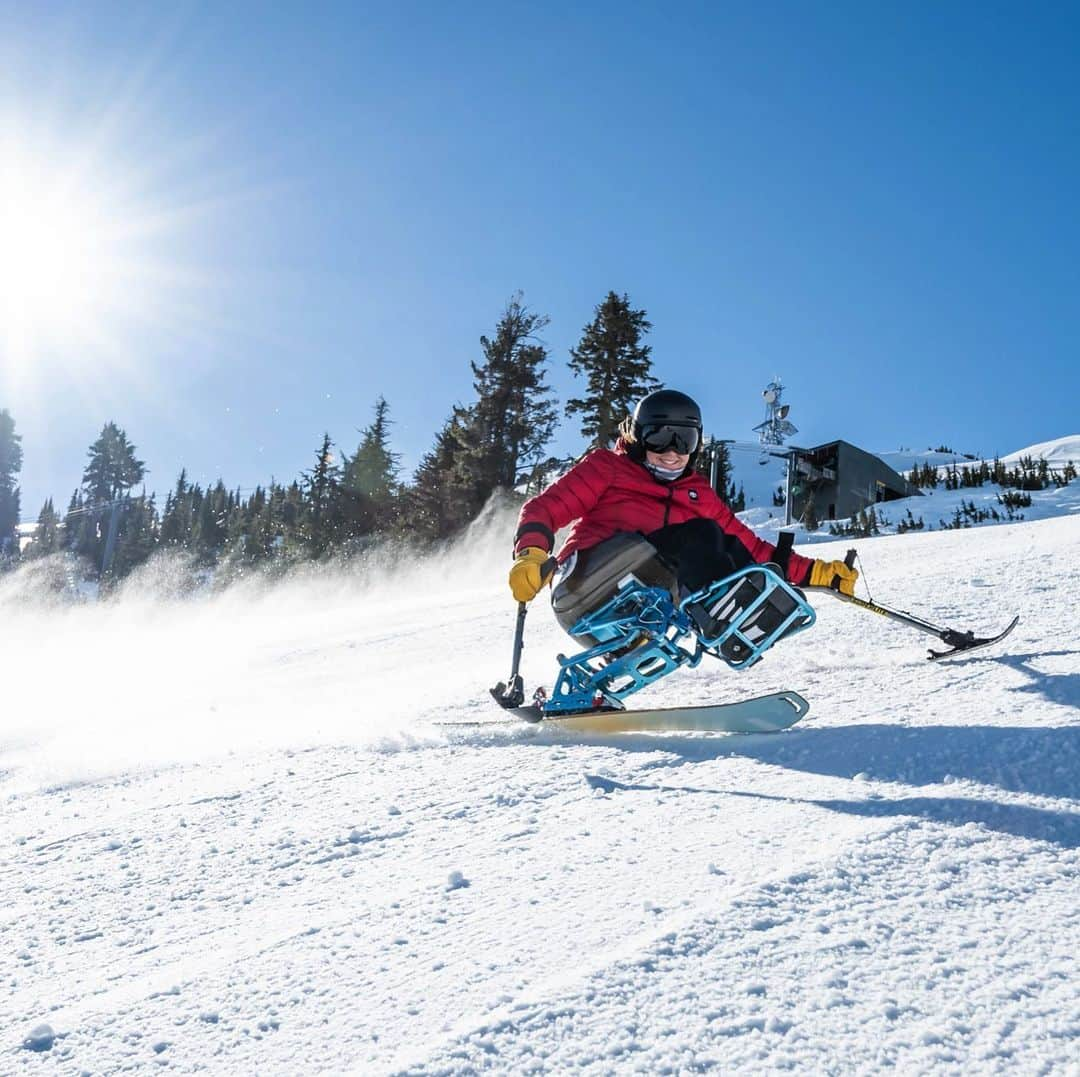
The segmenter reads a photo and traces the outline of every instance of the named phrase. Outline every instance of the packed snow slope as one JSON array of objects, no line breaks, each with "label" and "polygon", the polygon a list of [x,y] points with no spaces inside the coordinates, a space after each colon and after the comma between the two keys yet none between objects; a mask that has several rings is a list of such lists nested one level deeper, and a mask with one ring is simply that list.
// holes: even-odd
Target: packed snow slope
[{"label": "packed snow slope", "polygon": [[[819,623],[740,675],[717,665],[676,673],[641,702],[696,704],[794,687],[813,704],[803,724],[776,736],[626,735],[592,739],[534,727],[460,728],[436,723],[496,718],[486,687],[507,673],[515,608],[504,586],[512,522],[499,518],[436,562],[390,565],[377,586],[334,575],[180,604],[149,598],[136,586],[114,602],[47,610],[1,590],[0,885],[0,1073],[9,1074],[146,1072],[296,1074],[647,1073],[720,1072],[1075,1074],[1080,1038],[1080,638],[1080,513],[1059,505],[1060,515],[1007,525],[882,537],[857,543],[874,598],[948,625],[988,633],[1022,616],[1007,644],[941,665],[924,660],[928,637],[818,594]],[[550,683],[556,652],[569,646],[540,602],[527,620],[526,684]],[[817,556],[842,557],[849,540],[814,545]]]}]

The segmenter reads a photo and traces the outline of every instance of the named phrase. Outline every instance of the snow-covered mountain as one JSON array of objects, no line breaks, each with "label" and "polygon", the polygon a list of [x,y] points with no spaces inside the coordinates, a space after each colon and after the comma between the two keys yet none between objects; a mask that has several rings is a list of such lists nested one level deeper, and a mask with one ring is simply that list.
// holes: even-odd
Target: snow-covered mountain
[{"label": "snow-covered mountain", "polygon": [[[881,452],[875,454],[898,472],[906,472],[926,464],[939,468],[944,468],[954,464],[958,466],[971,466],[972,462],[982,458],[992,461],[993,457],[981,457],[976,453],[941,452],[933,450],[918,452],[910,450],[899,450],[891,452]],[[1016,451],[1001,455],[1001,461],[1011,467],[1026,457],[1035,459],[1044,458],[1052,467],[1061,468],[1070,461],[1080,467],[1080,435],[1072,435],[1044,442]]]},{"label": "snow-covered mountain", "polygon": [[[542,727],[451,728],[437,723],[493,717],[487,686],[507,672],[515,610],[504,585],[512,520],[488,520],[460,547],[429,563],[389,565],[377,583],[331,574],[184,603],[152,599],[133,586],[118,601],[46,610],[0,583],[2,691],[0,926],[0,1072],[87,1072],[447,1074],[549,1072],[1074,1073],[1080,1028],[1080,650],[1073,615],[1080,574],[1080,481],[1039,503],[1042,518],[992,527],[889,535],[856,543],[874,598],[952,626],[988,632],[1021,615],[1008,644],[942,665],[925,662],[927,637],[819,594],[818,623],[742,674],[714,666],[676,673],[641,699],[695,704],[794,687],[812,701],[810,716],[787,734],[574,736]],[[540,602],[529,616],[523,670],[528,687],[549,682],[566,639]],[[839,558],[852,541],[817,536],[813,554]]]},{"label": "snow-covered mountain", "polygon": [[1074,435],[1040,443],[1002,457],[1003,462],[1011,466],[1026,457],[1035,459],[1044,458],[1054,467],[1059,468],[1070,462],[1080,468],[1080,435]]}]

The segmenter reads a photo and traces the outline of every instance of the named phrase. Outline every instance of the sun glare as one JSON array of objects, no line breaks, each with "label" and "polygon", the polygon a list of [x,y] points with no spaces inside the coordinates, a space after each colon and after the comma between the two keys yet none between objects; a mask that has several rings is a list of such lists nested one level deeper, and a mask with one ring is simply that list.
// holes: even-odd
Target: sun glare
[{"label": "sun glare", "polygon": [[123,256],[123,230],[85,176],[60,169],[52,170],[9,149],[0,147],[0,324],[3,328],[5,365],[18,369],[29,365],[76,364],[89,358],[88,342],[105,331],[121,305],[131,302],[130,285]]},{"label": "sun glare", "polygon": [[105,275],[107,227],[98,209],[76,195],[36,187],[17,174],[9,177],[0,192],[0,296],[6,324],[20,336],[39,326],[80,317],[95,306]]},{"label": "sun glare", "polygon": [[0,108],[0,398],[10,400],[58,382],[89,392],[123,383],[152,391],[160,366],[194,339],[202,340],[216,325],[203,298],[221,283],[204,258],[230,194],[216,187],[217,173],[206,168],[200,142],[193,149],[175,139],[165,147],[159,131],[100,120],[79,125],[39,115],[17,116]]}]

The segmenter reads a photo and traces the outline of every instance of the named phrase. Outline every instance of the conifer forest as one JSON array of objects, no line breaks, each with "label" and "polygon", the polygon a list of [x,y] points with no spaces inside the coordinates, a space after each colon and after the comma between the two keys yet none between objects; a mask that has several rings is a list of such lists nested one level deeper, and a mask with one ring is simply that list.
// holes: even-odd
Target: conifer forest
[{"label": "conifer forest", "polygon": [[[466,405],[455,403],[411,476],[404,475],[394,446],[392,402],[376,397],[355,445],[336,445],[328,434],[315,435],[309,467],[287,483],[272,480],[247,491],[230,486],[226,475],[204,488],[182,468],[165,491],[149,482],[149,471],[129,430],[118,421],[108,421],[88,449],[80,484],[63,502],[48,498],[38,511],[30,540],[19,541],[19,522],[35,521],[31,507],[22,507],[18,482],[24,459],[15,417],[0,405],[0,572],[21,563],[62,554],[76,561],[84,575],[108,588],[161,551],[182,553],[222,585],[255,571],[279,572],[305,562],[350,558],[389,540],[425,546],[461,533],[498,491],[535,492],[569,462],[548,452],[562,411],[546,381],[551,357],[540,336],[549,319],[529,309],[519,292],[509,299],[490,336],[480,336],[477,358],[471,362],[474,399]],[[646,311],[633,308],[627,295],[608,292],[569,357],[569,366],[584,388],[564,406],[566,415],[579,423],[583,453],[593,446],[613,444],[620,423],[641,396],[660,385],[652,375]],[[728,473],[725,457],[718,469],[725,492]]]}]

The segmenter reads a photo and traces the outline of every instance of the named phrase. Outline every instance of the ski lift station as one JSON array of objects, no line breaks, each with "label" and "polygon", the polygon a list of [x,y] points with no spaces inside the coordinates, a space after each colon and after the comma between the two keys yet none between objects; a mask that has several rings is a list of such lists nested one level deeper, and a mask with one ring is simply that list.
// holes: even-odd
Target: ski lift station
[{"label": "ski lift station", "polygon": [[922,491],[910,483],[878,457],[842,440],[810,448],[788,448],[787,523],[805,518],[809,507],[821,521],[850,518],[874,505],[902,498],[921,495]]},{"label": "ski lift station", "polygon": [[840,439],[810,448],[791,446],[790,438],[799,431],[788,419],[790,407],[782,401],[783,385],[778,377],[768,384],[762,394],[765,407],[764,421],[753,428],[760,438],[756,447],[733,441],[727,443],[734,449],[756,449],[762,465],[771,459],[786,461],[785,524],[806,520],[810,515],[821,521],[848,519],[877,504],[923,493],[877,456]]}]

